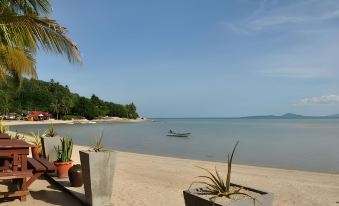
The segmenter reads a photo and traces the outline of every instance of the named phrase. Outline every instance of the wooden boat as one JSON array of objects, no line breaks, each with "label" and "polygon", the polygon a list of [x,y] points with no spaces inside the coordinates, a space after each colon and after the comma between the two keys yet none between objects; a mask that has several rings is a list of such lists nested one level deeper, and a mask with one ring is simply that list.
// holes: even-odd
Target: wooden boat
[{"label": "wooden boat", "polygon": [[192,133],[176,133],[171,130],[170,130],[168,134],[167,135],[167,136],[178,137],[187,137]]}]

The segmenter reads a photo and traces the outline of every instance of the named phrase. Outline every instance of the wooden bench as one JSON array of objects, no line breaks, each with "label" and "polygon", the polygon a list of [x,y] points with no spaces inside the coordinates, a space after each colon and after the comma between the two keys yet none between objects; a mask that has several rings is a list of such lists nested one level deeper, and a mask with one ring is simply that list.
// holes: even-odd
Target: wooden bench
[{"label": "wooden bench", "polygon": [[31,169],[33,174],[33,175],[27,182],[27,187],[29,187],[37,178],[46,173],[48,173],[55,172],[55,168],[56,169],[53,163],[48,162],[45,158],[39,157],[41,158],[32,159],[34,158],[28,158],[27,162],[28,164],[28,169]]},{"label": "wooden bench", "polygon": [[27,163],[28,169],[25,171],[10,171],[6,172],[4,171],[0,172],[0,179],[7,180],[5,179],[11,180],[9,179],[13,180],[13,183],[16,183],[17,187],[17,191],[0,192],[0,198],[15,197],[20,197],[21,200],[25,200],[27,195],[29,194],[28,187],[38,178],[42,175],[46,173],[55,172],[55,166],[51,163],[46,160],[47,159],[41,158],[34,159],[32,158],[27,158]]}]

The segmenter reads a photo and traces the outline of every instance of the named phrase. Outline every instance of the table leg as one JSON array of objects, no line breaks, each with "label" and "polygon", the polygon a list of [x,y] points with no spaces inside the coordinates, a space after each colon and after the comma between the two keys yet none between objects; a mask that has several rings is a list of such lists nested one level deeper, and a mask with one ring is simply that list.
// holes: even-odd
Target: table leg
[{"label": "table leg", "polygon": [[25,155],[21,155],[21,171],[27,171],[27,156]]},{"label": "table leg", "polygon": [[15,154],[13,156],[13,161],[12,170],[14,171],[18,171],[18,156],[19,155]]},{"label": "table leg", "polygon": [[[21,187],[21,191],[28,191],[27,184],[27,178],[25,177],[26,178],[22,178]],[[20,201],[26,201],[26,195],[22,195],[21,197],[20,195]]]}]

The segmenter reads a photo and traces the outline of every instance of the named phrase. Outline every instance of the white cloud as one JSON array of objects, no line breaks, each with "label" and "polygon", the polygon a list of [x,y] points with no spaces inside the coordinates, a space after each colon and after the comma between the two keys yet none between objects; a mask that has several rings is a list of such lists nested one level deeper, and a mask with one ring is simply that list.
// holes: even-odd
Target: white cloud
[{"label": "white cloud", "polygon": [[264,70],[260,70],[262,71],[260,72],[266,76],[273,77],[277,77],[296,78],[303,78],[307,79],[316,78],[329,78],[334,76],[335,72],[333,70],[327,69],[304,68],[296,67],[294,68],[292,67],[289,67],[285,68],[276,68]]},{"label": "white cloud", "polygon": [[264,16],[264,17],[253,20],[250,24],[252,25],[254,29],[262,29],[267,27],[280,25],[285,24],[290,24],[311,23],[316,23],[337,18],[339,17],[339,9],[337,9],[332,11],[324,13],[321,13],[317,15],[305,14],[281,14]]},{"label": "white cloud", "polygon": [[339,103],[339,95],[337,95],[331,94],[333,95],[328,95],[317,97],[305,98],[300,100],[299,105],[311,105],[328,104],[332,104]]},{"label": "white cloud", "polygon": [[320,0],[293,1],[287,5],[285,1],[277,3],[273,3],[273,1],[265,0],[258,2],[258,7],[250,14],[242,19],[231,22],[223,22],[226,27],[227,28],[234,31],[260,31],[268,29],[272,27],[309,24],[320,23],[331,20],[339,18],[339,4],[337,0]]}]

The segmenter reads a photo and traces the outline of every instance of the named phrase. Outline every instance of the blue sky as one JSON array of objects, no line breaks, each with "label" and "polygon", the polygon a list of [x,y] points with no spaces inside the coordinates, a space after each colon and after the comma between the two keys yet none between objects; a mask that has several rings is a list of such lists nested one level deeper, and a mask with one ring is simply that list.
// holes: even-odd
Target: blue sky
[{"label": "blue sky", "polygon": [[75,92],[88,97],[93,93],[105,100],[120,103],[134,102],[137,106],[140,114],[147,117],[225,117],[270,114],[280,114],[291,112],[307,115],[324,115],[339,112],[339,1],[333,0],[282,1],[274,0],[236,0],[232,1],[210,0],[133,1],[113,0],[90,1],[84,0],[54,0],[52,17],[68,28],[69,34],[79,46],[84,62],[83,66],[71,65],[63,57],[43,54],[38,54],[38,69],[39,79],[46,80],[53,79],[67,85]]}]

